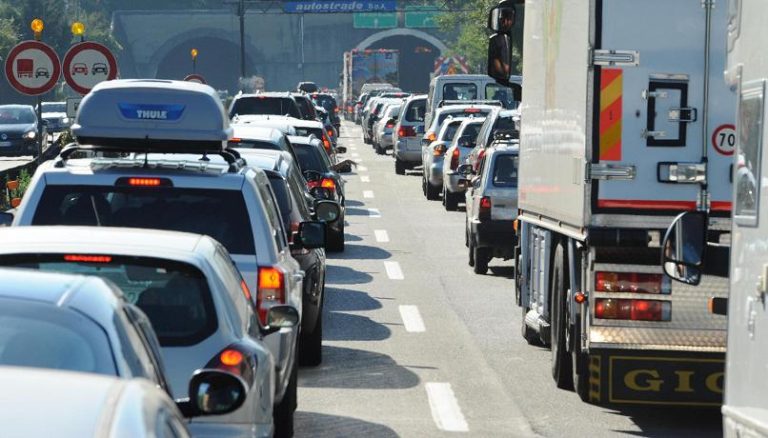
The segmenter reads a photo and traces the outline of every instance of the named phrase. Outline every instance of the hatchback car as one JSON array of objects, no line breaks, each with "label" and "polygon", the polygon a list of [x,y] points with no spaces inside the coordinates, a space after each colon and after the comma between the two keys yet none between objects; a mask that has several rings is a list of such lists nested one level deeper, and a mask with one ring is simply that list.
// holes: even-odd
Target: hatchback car
[{"label": "hatchback car", "polygon": [[341,121],[339,116],[340,110],[336,100],[331,94],[323,93],[313,93],[309,95],[316,106],[320,106],[328,112],[332,124],[338,129],[341,127]]},{"label": "hatchback car", "polygon": [[425,127],[424,125],[427,95],[414,95],[405,100],[394,128],[392,137],[393,147],[393,157],[395,160],[395,167],[396,173],[401,174],[398,170],[406,171],[405,170],[422,164],[422,158],[421,154],[422,150],[420,139],[424,132]]},{"label": "hatchback car", "polygon": [[284,92],[263,92],[254,94],[239,94],[234,97],[229,109],[229,117],[232,118],[239,115],[269,115],[288,116],[301,119],[303,116],[300,108],[296,100],[290,93]]},{"label": "hatchback car", "polygon": [[401,107],[401,103],[390,103],[382,112],[382,117],[373,124],[373,145],[377,154],[384,155],[388,149],[392,149],[392,138],[394,129],[398,119]]},{"label": "hatchback car", "polygon": [[448,116],[443,123],[439,130],[436,140],[427,146],[423,147],[422,156],[423,165],[422,180],[422,188],[424,196],[429,200],[435,200],[439,199],[443,184],[443,166],[444,156],[446,151],[453,140],[456,133],[461,125],[468,118]]},{"label": "hatchback car", "polygon": [[33,107],[28,105],[0,105],[0,156],[14,156],[29,155],[36,156],[38,152],[37,143],[38,130],[40,129],[39,124],[43,123],[42,129],[43,149],[47,148],[47,129],[44,122],[39,121]]},{"label": "hatchback car", "polygon": [[459,180],[462,179],[462,175],[458,173],[458,167],[463,164],[471,151],[474,148],[477,135],[485,119],[480,117],[470,117],[461,124],[455,135],[453,140],[443,156],[443,182],[442,199],[444,207],[448,211],[455,211],[459,202],[464,200],[464,194],[466,187],[459,186]]}]

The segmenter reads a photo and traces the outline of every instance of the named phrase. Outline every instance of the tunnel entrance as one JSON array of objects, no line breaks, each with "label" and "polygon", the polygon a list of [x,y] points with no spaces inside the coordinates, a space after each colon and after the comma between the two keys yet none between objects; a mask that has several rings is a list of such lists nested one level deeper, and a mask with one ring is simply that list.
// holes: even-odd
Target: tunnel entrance
[{"label": "tunnel entrance", "polygon": [[400,64],[399,75],[399,85],[402,90],[411,92],[426,93],[429,87],[430,75],[434,68],[434,62],[440,54],[440,49],[435,45],[421,38],[409,35],[393,35],[381,39],[372,43],[367,49],[399,49],[399,60]]}]

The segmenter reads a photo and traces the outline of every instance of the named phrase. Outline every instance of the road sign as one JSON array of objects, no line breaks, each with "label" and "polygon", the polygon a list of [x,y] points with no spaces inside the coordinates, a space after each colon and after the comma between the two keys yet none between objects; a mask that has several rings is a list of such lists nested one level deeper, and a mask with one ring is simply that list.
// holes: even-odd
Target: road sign
[{"label": "road sign", "polygon": [[34,96],[43,94],[54,88],[61,74],[61,64],[54,50],[49,46],[41,42],[32,40],[22,42],[12,48],[6,59],[5,68],[6,77],[10,85],[20,93]]},{"label": "road sign", "polygon": [[405,6],[405,28],[438,28],[435,18],[441,13],[436,6]]},{"label": "road sign", "polygon": [[397,7],[397,0],[357,0],[353,1],[325,0],[311,0],[309,1],[292,1],[283,3],[283,11],[287,13],[338,13],[395,11]]},{"label": "road sign", "polygon": [[195,83],[206,84],[204,77],[198,74],[188,74],[184,79],[184,81],[195,82]]},{"label": "road sign", "polygon": [[372,29],[393,28],[397,27],[398,22],[396,13],[355,13],[353,16],[353,27],[357,29]]},{"label": "road sign", "polygon": [[68,118],[75,118],[76,116],[79,105],[82,100],[83,99],[79,97],[74,98],[66,98],[66,113]]},{"label": "road sign", "polygon": [[94,86],[103,81],[116,79],[118,73],[118,69],[115,57],[107,47],[101,44],[93,42],[81,42],[73,46],[65,55],[63,62],[63,72],[65,80],[73,90],[81,94],[87,94]]},{"label": "road sign", "polygon": [[714,147],[718,153],[728,156],[733,155],[736,143],[736,129],[734,125],[730,124],[725,124],[717,127],[713,133],[711,140]]}]

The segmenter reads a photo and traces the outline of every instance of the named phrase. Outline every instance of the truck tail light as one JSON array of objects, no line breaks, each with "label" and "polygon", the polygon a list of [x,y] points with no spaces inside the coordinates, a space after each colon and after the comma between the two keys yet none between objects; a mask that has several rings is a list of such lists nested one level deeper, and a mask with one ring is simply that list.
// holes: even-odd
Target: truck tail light
[{"label": "truck tail light", "polygon": [[398,137],[414,137],[416,136],[416,132],[413,126],[401,126],[398,130]]},{"label": "truck tail light", "polygon": [[620,292],[641,293],[662,294],[669,293],[669,284],[664,281],[664,276],[660,274],[617,272],[596,272],[595,277],[595,290],[601,292]]},{"label": "truck tail light", "polygon": [[458,148],[455,148],[452,153],[451,155],[450,168],[451,170],[455,170],[458,168],[459,164],[459,160],[460,152]]},{"label": "truck tail light", "polygon": [[259,267],[258,272],[258,286],[256,302],[258,315],[262,325],[267,326],[267,312],[272,306],[285,304],[286,300],[285,289],[285,280],[283,271],[276,267]]},{"label": "truck tail light", "polygon": [[492,202],[489,196],[483,196],[480,201],[478,213],[478,218],[481,220],[491,219]]},{"label": "truck tail light", "polygon": [[671,321],[671,303],[667,301],[634,299],[607,299],[601,298],[595,300],[595,318],[602,319],[645,321]]}]

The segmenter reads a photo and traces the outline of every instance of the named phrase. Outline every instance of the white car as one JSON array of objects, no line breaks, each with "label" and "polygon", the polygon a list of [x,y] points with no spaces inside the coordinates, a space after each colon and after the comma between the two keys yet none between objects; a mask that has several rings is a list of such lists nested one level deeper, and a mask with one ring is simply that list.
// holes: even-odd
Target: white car
[{"label": "white car", "polygon": [[264,334],[298,324],[298,312],[287,306],[274,306],[262,315],[269,325],[261,326],[260,303],[273,291],[251,290],[242,278],[224,247],[208,236],[164,231],[99,227],[19,227],[0,230],[0,237],[5,243],[0,251],[0,266],[33,269],[41,271],[86,274],[108,279],[122,290],[127,300],[145,313],[158,337],[168,379],[174,399],[186,396],[188,380],[198,368],[222,369],[234,374],[247,384],[247,392],[243,407],[225,416],[206,417],[193,423],[200,435],[268,437],[273,433],[273,406],[275,383],[274,360],[262,342]]},{"label": "white car", "polygon": [[459,166],[465,163],[470,153],[474,149],[476,139],[481,127],[485,120],[485,117],[470,117],[461,124],[444,155],[442,168],[443,174],[443,180],[442,201],[444,206],[447,211],[455,211],[459,202],[463,202],[466,187],[460,187],[459,181],[465,177],[457,172]]},{"label": "white car", "polygon": [[393,143],[392,144],[393,133],[402,104],[403,103],[392,103],[387,105],[382,112],[383,116],[374,123],[372,131],[373,141],[373,146],[376,152],[381,155],[385,154],[387,149],[392,149]]},{"label": "white car", "polygon": [[435,200],[439,199],[443,184],[443,162],[445,153],[452,141],[458,129],[467,118],[465,117],[454,117],[449,115],[444,121],[438,132],[436,139],[427,146],[422,146],[422,161],[423,165],[422,180],[422,187],[423,193],[428,200]]}]

